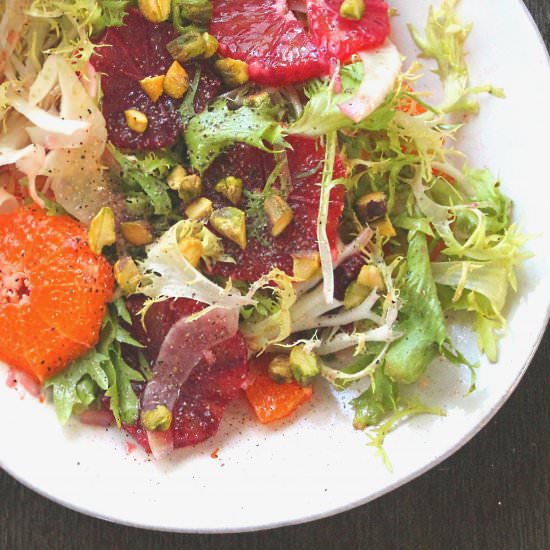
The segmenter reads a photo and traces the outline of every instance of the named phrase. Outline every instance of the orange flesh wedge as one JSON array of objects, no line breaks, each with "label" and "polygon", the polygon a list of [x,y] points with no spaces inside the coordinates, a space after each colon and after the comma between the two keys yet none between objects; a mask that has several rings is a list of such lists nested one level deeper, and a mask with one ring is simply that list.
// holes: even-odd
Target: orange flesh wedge
[{"label": "orange flesh wedge", "polygon": [[13,213],[0,215],[0,324],[2,331],[0,338],[0,360],[32,375],[41,382],[63,369],[72,361],[96,345],[107,303],[112,297],[114,282],[111,266],[104,258],[93,253],[89,248],[86,229],[68,216],[49,216],[36,206],[22,207]]},{"label": "orange flesh wedge", "polygon": [[302,405],[311,399],[313,392],[311,386],[303,387],[295,382],[279,383],[271,379],[266,371],[272,356],[265,355],[252,361],[251,366],[252,383],[245,389],[246,396],[260,423],[267,424],[290,416]]}]

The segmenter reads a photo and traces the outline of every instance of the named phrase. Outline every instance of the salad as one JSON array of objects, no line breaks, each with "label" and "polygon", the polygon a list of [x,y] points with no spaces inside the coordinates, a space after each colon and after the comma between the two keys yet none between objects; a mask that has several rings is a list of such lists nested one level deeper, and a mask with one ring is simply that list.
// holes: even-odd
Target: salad
[{"label": "salad", "polygon": [[471,392],[475,389],[475,367],[450,340],[448,326],[454,312],[465,312],[477,337],[479,351],[496,362],[508,293],[517,289],[515,267],[526,258],[525,237],[511,221],[511,204],[491,172],[471,166],[454,144],[460,128],[480,110],[479,93],[504,98],[502,89],[470,84],[464,46],[471,29],[457,14],[457,0],[444,0],[429,12],[425,29],[409,28],[422,58],[433,64],[443,86],[439,100],[419,91],[423,68],[419,61],[405,61],[390,37],[391,18],[399,13],[382,0],[33,0],[3,0],[0,24],[0,323],[0,359],[9,366],[8,383],[52,400],[61,423],[76,415],[84,424],[117,425],[157,458],[215,435],[227,405],[243,392],[257,421],[268,424],[291,416],[311,399],[316,407],[331,406],[326,400],[315,402],[314,387],[324,382],[338,389],[355,388],[353,428],[368,432],[372,444],[380,448],[387,433],[406,417],[444,411],[421,403],[421,382],[430,364],[438,355],[471,372]]}]

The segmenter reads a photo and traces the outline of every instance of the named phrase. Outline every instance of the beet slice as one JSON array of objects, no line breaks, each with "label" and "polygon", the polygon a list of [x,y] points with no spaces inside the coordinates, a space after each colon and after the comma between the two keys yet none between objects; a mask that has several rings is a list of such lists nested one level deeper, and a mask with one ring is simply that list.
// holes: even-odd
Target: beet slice
[{"label": "beet slice", "polygon": [[[274,239],[266,229],[260,242],[254,238],[249,238],[248,245],[244,251],[231,241],[224,239],[224,250],[236,260],[236,264],[224,263],[217,263],[212,270],[214,274],[250,282],[254,281],[276,267],[292,275],[293,263],[292,256],[317,251],[317,220],[320,192],[320,185],[325,151],[318,141],[303,137],[290,137],[286,139],[292,147],[288,152],[288,163],[292,181],[292,191],[286,200],[294,211],[294,219],[281,235]],[[242,179],[246,190],[261,190],[274,167],[273,155],[239,143],[216,160],[203,179],[205,193],[213,202],[217,208],[231,204],[213,189],[215,184],[224,177],[231,175]],[[336,251],[338,223],[343,210],[344,190],[341,185],[332,190],[327,229],[327,233],[332,249]],[[339,157],[335,164],[334,179],[344,176],[344,167]],[[238,207],[246,209],[248,203],[244,197]]]},{"label": "beet slice", "polygon": [[[248,370],[248,350],[245,340],[238,332],[235,336],[212,348],[202,361],[193,370],[181,389],[173,411],[173,421],[171,430],[175,449],[197,444],[213,436],[217,431],[227,404],[238,395],[245,380]],[[155,360],[164,339],[173,325],[183,317],[203,309],[204,305],[191,300],[181,299],[160,302],[153,305],[145,315],[145,332],[138,314],[144,303],[143,297],[131,297],[127,303],[133,319],[132,330],[133,336],[146,346],[147,357],[151,361]],[[126,430],[146,451],[150,452],[147,434],[139,421],[133,426],[125,426]],[[135,384],[136,395],[141,399],[145,384]]]},{"label": "beet slice", "polygon": [[[170,23],[154,24],[145,19],[137,9],[130,9],[124,19],[124,25],[120,27],[109,27],[97,40],[98,48],[90,61],[95,69],[103,74],[102,81],[103,98],[102,111],[106,121],[109,138],[116,147],[147,150],[152,150],[169,146],[175,142],[182,129],[182,118],[178,110],[183,100],[175,100],[164,94],[155,104],[141,88],[139,81],[146,77],[165,74],[173,61],[166,48],[167,44],[179,35]],[[200,82],[194,100],[195,112],[201,112],[218,93],[221,83],[207,62],[202,62]],[[137,133],[129,129],[123,112],[128,109],[135,109],[145,113],[148,119],[148,128],[143,134]],[[195,65],[191,63],[184,66],[192,81],[196,69]]]}]

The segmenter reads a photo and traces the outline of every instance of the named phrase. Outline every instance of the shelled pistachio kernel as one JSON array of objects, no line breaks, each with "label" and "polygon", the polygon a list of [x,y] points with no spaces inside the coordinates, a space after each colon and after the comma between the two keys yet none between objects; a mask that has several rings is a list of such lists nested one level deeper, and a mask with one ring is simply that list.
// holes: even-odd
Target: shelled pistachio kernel
[{"label": "shelled pistachio kernel", "polygon": [[154,23],[159,23],[168,20],[171,12],[171,0],[138,0],[138,5],[139,9],[146,19]]},{"label": "shelled pistachio kernel", "polygon": [[208,198],[202,197],[192,202],[186,209],[185,213],[187,217],[193,220],[197,220],[208,219],[211,215],[213,211],[213,206],[211,201]]},{"label": "shelled pistachio kernel", "polygon": [[356,209],[358,215],[362,222],[371,222],[383,218],[387,213],[387,205],[385,192],[372,192],[364,195],[357,200]]},{"label": "shelled pistachio kernel", "polygon": [[207,26],[212,17],[213,6],[211,0],[180,0],[179,5],[181,12],[181,17],[195,23]]},{"label": "shelled pistachio kernel", "polygon": [[178,248],[180,252],[193,267],[197,267],[199,263],[203,253],[203,246],[201,240],[197,238],[193,237],[186,237],[178,241]]},{"label": "shelled pistachio kernel", "polygon": [[184,205],[187,205],[199,198],[202,192],[202,182],[200,176],[196,174],[188,174],[183,166],[179,165],[174,168],[168,177],[167,182],[169,187],[177,192]]},{"label": "shelled pistachio kernel", "polygon": [[243,250],[247,247],[246,224],[246,216],[243,211],[235,207],[224,207],[213,212],[210,218],[210,222],[216,231],[223,236],[236,243]]},{"label": "shelled pistachio kernel", "polygon": [[140,281],[141,277],[138,267],[131,257],[123,257],[114,264],[114,273],[117,283],[124,293],[131,294],[135,292]]},{"label": "shelled pistachio kernel", "polygon": [[139,81],[142,89],[155,104],[162,95],[163,91],[163,84],[165,77],[164,75],[159,75],[157,76],[147,77]]},{"label": "shelled pistachio kernel", "polygon": [[380,235],[387,238],[395,237],[397,234],[393,225],[391,221],[387,215],[385,217],[372,223]]},{"label": "shelled pistachio kernel", "polygon": [[125,116],[128,127],[133,131],[137,133],[143,133],[147,130],[148,124],[148,119],[146,115],[142,112],[138,110],[133,109],[129,109],[124,111]]},{"label": "shelled pistachio kernel", "polygon": [[344,0],[341,5],[340,10],[340,16],[346,19],[358,21],[364,16],[365,10],[365,4],[364,0]]},{"label": "shelled pistachio kernel", "polygon": [[228,58],[217,60],[214,64],[214,69],[221,78],[224,84],[229,87],[234,88],[244,85],[249,79],[249,72],[247,63],[243,62],[244,61]]},{"label": "shelled pistachio kernel", "polygon": [[185,168],[181,165],[176,165],[171,171],[167,178],[167,183],[170,189],[175,191],[179,191],[183,182],[185,177],[187,176],[187,172]]},{"label": "shelled pistachio kernel", "polygon": [[212,35],[207,32],[203,33],[203,38],[205,42],[206,46],[205,52],[203,54],[203,58],[207,59],[211,58],[218,50],[219,44],[218,40]]},{"label": "shelled pistachio kernel", "polygon": [[90,225],[88,234],[89,238],[89,245],[92,251],[97,254],[101,254],[102,250],[105,246],[109,246],[115,243],[116,239],[115,224],[115,219],[113,211],[110,207],[103,207],[100,210],[92,220]]},{"label": "shelled pistachio kernel", "polygon": [[293,211],[285,200],[280,195],[271,195],[264,201],[264,210],[269,220],[271,227],[271,234],[275,237],[279,236],[288,226],[291,222],[294,216]]},{"label": "shelled pistachio kernel", "polygon": [[382,275],[380,271],[376,266],[372,265],[364,265],[361,269],[357,278],[357,282],[358,284],[370,289],[381,290],[385,289],[385,284]]},{"label": "shelled pistachio kernel", "polygon": [[153,235],[147,222],[141,221],[131,221],[129,222],[124,222],[120,224],[120,230],[125,240],[130,244],[136,246],[144,246],[153,243]]},{"label": "shelled pistachio kernel", "polygon": [[166,74],[163,84],[164,92],[173,99],[181,99],[187,91],[189,87],[189,76],[187,72],[178,61],[174,61],[171,65]]},{"label": "shelled pistachio kernel", "polygon": [[304,345],[297,345],[292,348],[290,355],[291,370],[294,378],[300,385],[308,385],[314,377],[320,373],[320,368],[317,356],[313,353],[306,350]]},{"label": "shelled pistachio kernel", "polygon": [[356,281],[351,282],[346,289],[344,297],[344,309],[348,310],[356,307],[363,303],[363,302],[368,296],[370,292],[369,288],[360,284]]},{"label": "shelled pistachio kernel", "polygon": [[172,414],[166,405],[158,405],[153,409],[142,411],[141,416],[141,424],[149,431],[167,431],[170,427],[172,423]]},{"label": "shelled pistachio kernel", "polygon": [[227,176],[218,182],[215,186],[215,190],[221,194],[230,201],[233,205],[238,205],[241,200],[243,191],[243,181],[239,178],[232,176]]},{"label": "shelled pistachio kernel", "polygon": [[202,33],[196,29],[190,28],[185,33],[168,43],[166,47],[171,56],[180,63],[184,63],[198,57],[203,56],[206,51],[206,43]]},{"label": "shelled pistachio kernel", "polygon": [[318,252],[302,255],[293,255],[293,275],[296,280],[301,281],[307,280],[314,276],[318,271],[320,266],[320,256]]},{"label": "shelled pistachio kernel", "polygon": [[271,378],[276,381],[281,383],[291,381],[293,378],[291,367],[290,359],[288,355],[276,355],[271,361],[268,366],[268,373]]}]

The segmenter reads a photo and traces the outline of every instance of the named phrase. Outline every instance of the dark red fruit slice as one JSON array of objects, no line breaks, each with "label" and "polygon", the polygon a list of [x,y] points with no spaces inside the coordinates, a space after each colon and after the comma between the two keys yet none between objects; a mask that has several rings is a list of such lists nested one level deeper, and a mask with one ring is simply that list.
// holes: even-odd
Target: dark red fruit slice
[{"label": "dark red fruit slice", "polygon": [[[229,240],[224,240],[224,250],[236,260],[236,264],[217,263],[214,267],[214,273],[239,280],[253,281],[277,267],[292,275],[292,255],[306,254],[317,251],[317,220],[320,192],[320,185],[325,151],[318,141],[302,137],[289,137],[287,140],[293,148],[287,154],[290,174],[292,175],[292,190],[287,200],[294,213],[294,219],[281,235],[275,238],[265,231],[261,242],[250,237],[245,252]],[[226,206],[230,204],[218,193],[214,191],[214,185],[222,178],[231,175],[242,179],[245,187],[250,190],[262,190],[274,166],[273,155],[248,146],[239,144],[218,158],[203,179],[205,186],[205,194],[212,199],[216,207]],[[327,235],[332,248],[336,249],[338,223],[343,210],[344,188],[339,186],[332,191],[327,228]],[[334,179],[344,176],[344,167],[338,157],[335,166]],[[247,202],[244,198],[240,207],[246,209]]]},{"label": "dark red fruit slice", "polygon": [[384,0],[365,0],[365,15],[359,22],[342,18],[338,13],[343,0],[307,0],[308,29],[290,10],[288,0],[217,0],[214,4],[213,18],[209,30],[220,41],[220,54],[248,62],[251,79],[262,84],[280,86],[328,74],[334,60],[346,61],[353,53],[377,47],[384,43],[390,31],[388,8]]},{"label": "dark red fruit slice", "polygon": [[365,14],[359,22],[343,18],[338,14],[343,0],[308,0],[307,4],[309,29],[313,40],[321,51],[325,53],[329,59],[348,60],[354,53],[375,48],[383,44],[390,32],[390,25],[387,4],[382,0],[365,0]]},{"label": "dark red fruit slice", "polygon": [[[248,372],[248,349],[243,337],[238,333],[233,337],[213,348],[206,358],[197,365],[181,389],[173,411],[172,437],[176,448],[197,444],[213,436],[217,431],[226,405],[238,395]],[[139,313],[144,301],[138,296],[128,301],[128,306],[133,318],[132,334],[146,346],[148,358],[154,362],[164,338],[173,325],[182,317],[201,310],[204,306],[191,300],[180,299],[160,302],[151,307],[145,317],[146,332],[141,324]],[[138,421],[137,425],[124,427],[146,451],[150,451],[146,432]],[[140,398],[145,385],[141,384],[135,387]]]},{"label": "dark red fruit slice", "polygon": [[334,294],[337,300],[344,300],[345,292],[349,284],[356,280],[363,265],[365,265],[365,259],[360,255],[358,254],[351,257],[341,264],[335,271],[334,279],[335,281],[335,289]]},{"label": "dark red fruit slice", "polygon": [[286,0],[219,0],[214,3],[213,18],[209,30],[220,42],[219,52],[225,56],[246,61],[249,65],[249,69],[252,80],[266,85],[299,82],[326,73],[328,69],[327,61],[307,34],[302,24],[289,9]]},{"label": "dark red fruit slice", "polygon": [[[139,81],[146,77],[165,74],[173,61],[165,46],[179,34],[169,23],[154,24],[145,19],[137,9],[131,9],[125,17],[123,26],[110,28],[96,41],[99,46],[91,60],[95,69],[103,74],[102,80],[103,100],[102,110],[106,120],[109,138],[116,146],[125,148],[151,150],[169,146],[175,142],[182,129],[181,114],[177,111],[183,100],[175,100],[164,94],[155,104],[141,88]],[[201,66],[201,78],[194,102],[195,110],[200,113],[217,94],[220,86],[220,80],[204,62]],[[148,118],[148,129],[142,134],[136,133],[128,128],[124,113],[125,109],[136,109],[146,114]],[[189,64],[184,66],[192,80],[195,69],[194,64]]]}]

